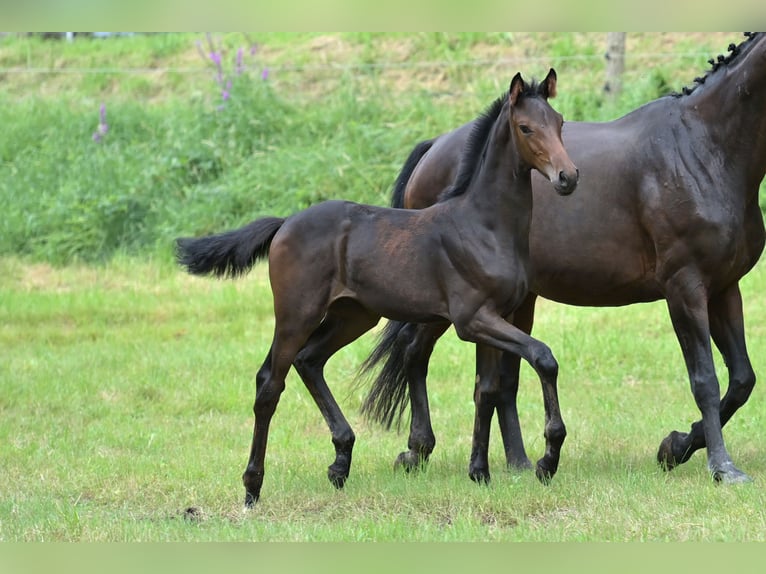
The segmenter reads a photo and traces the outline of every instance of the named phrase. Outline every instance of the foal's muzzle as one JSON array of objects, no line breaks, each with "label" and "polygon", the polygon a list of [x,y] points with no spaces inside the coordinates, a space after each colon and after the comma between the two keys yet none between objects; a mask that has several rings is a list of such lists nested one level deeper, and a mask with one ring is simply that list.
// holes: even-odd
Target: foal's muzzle
[{"label": "foal's muzzle", "polygon": [[579,169],[575,168],[573,172],[569,171],[560,171],[557,180],[553,182],[554,188],[559,195],[568,195],[576,189],[579,178]]}]

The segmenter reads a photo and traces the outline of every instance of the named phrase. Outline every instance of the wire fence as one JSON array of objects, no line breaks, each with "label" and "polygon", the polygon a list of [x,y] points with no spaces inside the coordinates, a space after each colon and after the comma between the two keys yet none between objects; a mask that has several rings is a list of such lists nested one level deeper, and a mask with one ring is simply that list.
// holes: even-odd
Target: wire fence
[{"label": "wire fence", "polygon": [[[444,60],[397,62],[373,62],[344,64],[336,63],[297,65],[279,65],[269,66],[271,71],[285,73],[324,72],[361,72],[416,69],[435,69],[514,65],[522,63],[585,61],[605,61],[605,55],[571,55],[569,56],[524,56],[501,58],[483,58],[463,60]],[[171,73],[192,75],[211,72],[209,66],[202,62],[199,66],[169,67],[71,67],[39,66],[28,64],[22,66],[0,67],[0,73],[5,74],[116,74],[135,75]],[[666,60],[674,61],[685,59],[695,60],[711,57],[709,52],[625,53],[625,60],[646,62]]]}]

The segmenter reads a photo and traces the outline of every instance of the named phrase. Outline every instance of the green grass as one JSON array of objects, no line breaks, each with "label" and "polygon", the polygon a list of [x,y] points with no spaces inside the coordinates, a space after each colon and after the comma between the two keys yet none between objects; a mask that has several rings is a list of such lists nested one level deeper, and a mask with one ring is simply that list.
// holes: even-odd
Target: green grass
[{"label": "green grass", "polygon": [[[0,260],[0,386],[0,465],[4,470],[0,511],[1,541],[195,541],[216,540],[303,541],[605,541],[729,541],[764,540],[764,468],[761,434],[766,414],[760,385],[724,432],[735,462],[755,478],[755,484],[733,487],[714,486],[706,470],[704,452],[667,475],[654,464],[655,448],[670,429],[684,430],[698,417],[665,308],[660,302],[617,309],[581,309],[542,302],[535,333],[552,347],[561,365],[560,396],[568,431],[559,472],[549,487],[539,484],[532,473],[506,472],[497,429],[491,447],[492,485],[475,486],[466,476],[472,424],[473,350],[449,332],[435,349],[429,381],[437,448],[426,471],[410,477],[392,471],[393,458],[406,446],[406,436],[367,423],[358,415],[363,391],[353,384],[355,370],[373,343],[371,334],[342,350],[328,365],[328,382],[358,436],[351,476],[343,491],[335,491],[324,474],[334,455],[328,429],[299,380],[292,373],[272,424],[262,499],[252,512],[243,512],[241,479],[251,438],[254,377],[270,342],[273,320],[265,266],[258,266],[247,279],[226,282],[188,277],[167,261],[144,262],[120,259],[100,268],[72,266],[58,269],[7,258]],[[761,265],[743,281],[750,350],[756,372],[763,372],[765,308],[760,301],[766,274]],[[540,385],[525,364],[519,402],[528,453],[534,459],[543,453]],[[183,512],[191,506],[199,511],[191,521]],[[726,385],[725,369],[719,364],[722,385]]]}]

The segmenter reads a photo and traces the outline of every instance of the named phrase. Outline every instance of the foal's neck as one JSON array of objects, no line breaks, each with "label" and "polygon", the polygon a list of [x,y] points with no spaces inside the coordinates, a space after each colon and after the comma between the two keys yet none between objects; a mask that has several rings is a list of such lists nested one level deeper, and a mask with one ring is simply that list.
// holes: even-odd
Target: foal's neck
[{"label": "foal's neck", "polygon": [[498,222],[496,229],[505,229],[514,234],[521,232],[528,233],[529,222],[531,218],[532,201],[531,168],[522,160],[509,123],[507,104],[495,124],[489,137],[481,164],[471,185],[470,200],[476,210],[480,211],[488,221]]}]

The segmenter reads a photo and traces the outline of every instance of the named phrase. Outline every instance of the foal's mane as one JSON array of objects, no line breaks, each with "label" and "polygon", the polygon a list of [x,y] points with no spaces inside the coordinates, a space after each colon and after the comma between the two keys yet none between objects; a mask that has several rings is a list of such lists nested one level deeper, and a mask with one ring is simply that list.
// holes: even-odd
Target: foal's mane
[{"label": "foal's mane", "polygon": [[[467,191],[485,153],[492,128],[500,115],[509,97],[509,93],[507,92],[495,100],[475,121],[474,125],[461,153],[461,158],[457,175],[453,183],[439,194],[437,203],[463,194]],[[524,83],[518,98],[539,96],[539,83],[533,79],[530,83]]]},{"label": "foal's mane", "polygon": [[698,86],[704,84],[708,77],[722,67],[726,67],[736,60],[742,53],[747,51],[754,41],[761,33],[744,32],[746,38],[738,46],[731,42],[727,48],[729,53],[727,56],[719,54],[716,59],[710,58],[707,62],[711,65],[711,69],[706,72],[704,76],[694,78],[694,85],[691,87],[683,87],[681,92],[675,92],[669,95],[673,97],[679,97],[691,94]]}]

